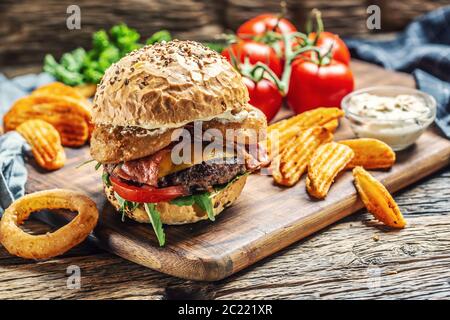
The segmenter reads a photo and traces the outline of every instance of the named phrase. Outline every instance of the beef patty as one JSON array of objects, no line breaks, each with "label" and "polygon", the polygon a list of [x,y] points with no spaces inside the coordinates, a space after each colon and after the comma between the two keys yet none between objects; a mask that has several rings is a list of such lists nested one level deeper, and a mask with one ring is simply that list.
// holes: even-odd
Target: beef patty
[{"label": "beef patty", "polygon": [[217,163],[212,161],[203,162],[186,169],[170,174],[160,179],[158,182],[158,187],[165,187],[175,185],[181,185],[186,187],[190,192],[199,191],[211,190],[213,186],[227,183],[238,175],[246,172],[246,165],[238,163],[235,160]]}]

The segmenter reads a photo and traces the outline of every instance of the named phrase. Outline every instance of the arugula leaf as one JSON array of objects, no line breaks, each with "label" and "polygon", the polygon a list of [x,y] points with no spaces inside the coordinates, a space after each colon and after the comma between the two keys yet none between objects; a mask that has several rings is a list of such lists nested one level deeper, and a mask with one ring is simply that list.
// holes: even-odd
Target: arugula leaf
[{"label": "arugula leaf", "polygon": [[105,185],[109,187],[110,186],[111,186],[110,180],[109,178],[109,174],[105,172],[102,175],[102,179]]},{"label": "arugula leaf", "polygon": [[156,209],[154,203],[146,203],[145,202],[144,207],[149,217],[149,219],[152,225],[160,246],[164,246],[165,242],[165,235],[159,213]]},{"label": "arugula leaf", "polygon": [[96,160],[93,159],[89,159],[91,160],[87,160],[77,166],[76,165],[76,169],[78,169],[83,166],[92,162]]},{"label": "arugula leaf", "polygon": [[215,218],[213,209],[213,205],[211,199],[211,194],[208,192],[207,192],[199,194],[193,196],[195,202],[201,209],[207,213],[208,217],[211,221],[215,221]]},{"label": "arugula leaf", "polygon": [[[125,212],[128,211],[134,211],[139,205],[139,203],[126,200],[121,197],[115,192],[114,191],[114,195],[118,202],[120,206],[120,209],[119,209],[122,214],[122,223],[125,219]],[[109,182],[109,177],[108,180]]]},{"label": "arugula leaf", "polygon": [[242,174],[240,174],[238,175],[231,180],[227,183],[222,185],[215,186],[214,189],[216,193],[221,191],[222,190],[226,188],[241,178],[250,174],[250,172],[246,172]]},{"label": "arugula leaf", "polygon": [[179,206],[189,206],[194,204],[195,202],[194,197],[191,195],[187,196],[184,196],[180,197],[170,200],[170,203]]},{"label": "arugula leaf", "polygon": [[119,212],[120,211],[122,215],[122,222],[126,221],[125,220],[125,202],[126,200],[121,197],[115,192],[114,191],[114,195],[120,206]]},{"label": "arugula leaf", "polygon": [[207,212],[208,217],[211,221],[215,221],[215,217],[214,214],[212,201],[211,199],[213,196],[229,186],[241,178],[250,174],[251,173],[247,172],[246,173],[238,175],[227,183],[223,185],[215,186],[214,189],[214,193],[205,192],[200,194],[196,194],[187,196],[179,197],[171,200],[170,203],[179,206],[189,206],[194,204],[194,203],[198,205],[203,211]]},{"label": "arugula leaf", "polygon": [[171,200],[170,203],[179,206],[190,206],[194,204],[198,205],[201,209],[207,213],[209,218],[211,221],[215,221],[215,220],[211,198],[211,194],[209,192],[205,192],[200,194],[192,195],[181,197],[176,198]]},{"label": "arugula leaf", "polygon": [[95,167],[96,172],[102,165],[100,162],[98,162]]}]

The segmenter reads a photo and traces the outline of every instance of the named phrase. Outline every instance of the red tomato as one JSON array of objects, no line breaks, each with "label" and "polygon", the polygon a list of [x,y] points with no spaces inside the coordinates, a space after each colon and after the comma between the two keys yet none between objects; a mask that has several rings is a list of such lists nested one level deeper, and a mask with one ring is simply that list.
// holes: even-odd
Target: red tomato
[{"label": "red tomato", "polygon": [[352,73],[348,66],[340,62],[333,60],[328,64],[320,66],[313,62],[297,59],[292,63],[292,73],[290,79],[290,84],[289,91],[287,95],[287,101],[289,105],[297,114],[317,107],[339,107],[341,101],[344,96],[353,90],[354,86],[354,81]]},{"label": "red tomato", "polygon": [[262,14],[251,19],[245,22],[238,28],[237,32],[237,36],[243,39],[247,39],[255,36],[259,36],[263,35],[268,31],[274,31],[278,33],[289,33],[297,31],[296,27],[288,20],[284,18],[279,19],[278,15],[272,14]]},{"label": "red tomato", "polygon": [[258,82],[256,83],[252,80],[246,77],[243,77],[244,82],[248,89],[250,97],[249,103],[254,106],[261,110],[266,116],[268,122],[274,118],[274,117],[280,109],[282,104],[282,97],[276,85],[271,81],[263,78]]},{"label": "red tomato", "polygon": [[248,57],[250,64],[256,64],[257,62],[261,62],[265,64],[279,77],[281,76],[282,72],[282,65],[280,60],[273,48],[265,44],[252,41],[241,41],[231,45],[223,50],[222,55],[226,57],[231,63],[232,61],[230,51],[231,50],[238,61],[242,63],[245,62],[245,58]]},{"label": "red tomato", "polygon": [[143,203],[147,203],[166,202],[178,197],[186,195],[187,193],[184,187],[180,186],[172,186],[164,188],[157,188],[144,185],[140,187],[132,185],[122,181],[118,178],[110,176],[110,181],[114,191],[122,198],[129,201]]},{"label": "red tomato", "polygon": [[[331,45],[333,45],[332,52],[332,58],[345,64],[349,66],[350,60],[350,53],[347,47],[342,39],[338,35],[328,32],[324,31],[320,33],[319,38],[316,43],[317,47],[321,48],[321,53],[325,55],[328,51]],[[315,39],[317,33],[313,32],[309,34],[308,38],[312,41]]]}]

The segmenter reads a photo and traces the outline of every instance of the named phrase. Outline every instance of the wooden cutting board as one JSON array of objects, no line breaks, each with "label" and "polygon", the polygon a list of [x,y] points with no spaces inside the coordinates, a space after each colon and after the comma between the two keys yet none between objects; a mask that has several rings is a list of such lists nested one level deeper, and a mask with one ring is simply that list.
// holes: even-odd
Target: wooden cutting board
[{"label": "wooden cutting board", "polygon": [[[106,201],[101,188],[101,172],[96,172],[92,163],[77,169],[77,165],[90,158],[88,146],[80,149],[66,149],[68,160],[64,169],[49,173],[42,171],[30,161],[27,193],[52,188],[65,188],[82,190],[95,200],[101,214],[101,218],[92,238],[102,247],[124,258],[162,272],[186,279],[214,281],[226,277],[362,208],[362,204],[357,198],[350,172],[343,173],[333,185],[326,200],[318,201],[310,199],[305,191],[304,180],[291,188],[283,188],[274,185],[270,176],[251,175],[243,192],[234,205],[218,216],[215,222],[203,221],[195,224],[180,226],[165,226],[167,245],[162,248],[158,246],[151,226],[137,223],[129,220],[122,222],[121,217]],[[430,129],[422,135],[417,144],[407,150],[397,153],[398,161],[390,171],[373,172],[392,192],[400,189],[447,165],[450,161],[450,142],[439,135],[435,129]],[[389,72],[375,66],[355,61],[352,66],[359,88],[373,85],[386,84],[413,86],[414,82],[409,75]],[[336,139],[351,137],[352,135],[344,121],[336,135]],[[279,117],[287,116],[289,111],[283,110]]]}]

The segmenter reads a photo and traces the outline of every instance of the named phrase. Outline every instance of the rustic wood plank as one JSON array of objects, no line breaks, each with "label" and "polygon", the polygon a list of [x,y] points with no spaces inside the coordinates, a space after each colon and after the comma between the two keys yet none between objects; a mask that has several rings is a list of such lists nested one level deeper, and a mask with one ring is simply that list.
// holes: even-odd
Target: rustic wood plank
[{"label": "rustic wood plank", "polygon": [[[151,270],[106,253],[76,257],[63,257],[36,263],[14,258],[4,259],[8,254],[0,247],[0,299],[41,299],[45,298],[90,299],[168,299],[175,298],[258,299],[282,298],[291,299],[328,299],[332,298],[347,299],[413,299],[450,298],[450,271],[448,267],[450,260],[450,212],[449,208],[450,182],[450,167],[397,194],[396,198],[410,225],[406,230],[394,231],[377,227],[370,215],[360,212],[274,255],[239,273],[220,282],[208,283],[180,280]],[[66,267],[74,264],[81,267],[81,289],[71,290],[66,288]],[[374,242],[373,235],[380,237]],[[381,284],[381,288],[376,288],[377,283]],[[375,276],[380,273],[380,280]]]}]

